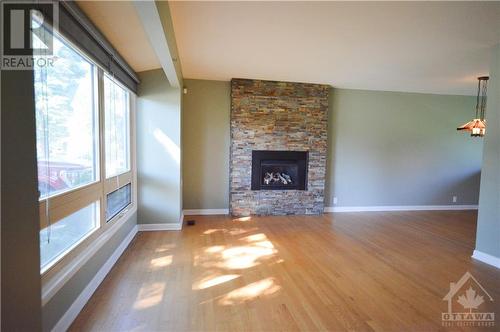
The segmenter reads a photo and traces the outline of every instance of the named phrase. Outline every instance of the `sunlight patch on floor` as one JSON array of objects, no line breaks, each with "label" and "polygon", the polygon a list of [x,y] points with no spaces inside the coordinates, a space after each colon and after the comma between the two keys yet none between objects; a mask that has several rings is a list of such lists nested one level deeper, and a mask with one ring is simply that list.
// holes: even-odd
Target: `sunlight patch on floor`
[{"label": "sunlight patch on floor", "polygon": [[259,297],[268,296],[272,295],[279,291],[282,288],[276,283],[275,278],[269,277],[253,283],[252,283],[240,288],[234,290],[228,293],[221,298],[218,303],[222,305],[232,305],[244,303],[244,302],[253,300]]},{"label": "sunlight patch on floor", "polygon": [[259,228],[233,228],[229,230],[229,234],[234,236],[256,231]]},{"label": "sunlight patch on floor", "polygon": [[172,263],[172,255],[167,255],[165,256],[153,259],[150,261],[151,265],[151,266],[160,268],[168,266]]},{"label": "sunlight patch on floor", "polygon": [[218,253],[224,250],[225,248],[225,246],[212,246],[205,249],[206,254],[207,253]]},{"label": "sunlight patch on floor", "polygon": [[175,248],[175,245],[173,244],[165,244],[155,249],[155,252],[164,252],[169,250]]},{"label": "sunlight patch on floor", "polygon": [[274,245],[269,241],[258,241],[260,242],[256,242],[255,245],[262,247],[269,248],[269,249],[274,248]]},{"label": "sunlight patch on floor", "polygon": [[266,257],[271,256],[276,253],[275,249],[258,246],[250,246],[240,246],[224,250],[222,253],[222,258],[223,260],[219,266],[229,269],[244,269],[248,268],[253,267],[259,264],[258,260]]},{"label": "sunlight patch on floor", "polygon": [[209,288],[238,278],[240,276],[237,274],[229,274],[225,275],[214,275],[204,278],[201,280],[195,283],[192,287],[193,290],[199,290]]},{"label": "sunlight patch on floor", "polygon": [[267,239],[266,235],[262,233],[257,233],[259,234],[255,234],[247,236],[241,239],[247,242],[252,242],[265,240]]},{"label": "sunlight patch on floor", "polygon": [[204,235],[210,235],[218,232],[225,233],[229,233],[230,235],[234,235],[234,236],[243,234],[256,231],[259,228],[253,227],[251,228],[238,228],[222,229],[214,228],[208,229],[203,232]]},{"label": "sunlight patch on floor", "polygon": [[244,216],[246,217],[242,217],[233,219],[233,221],[241,221],[243,222],[251,220],[251,217],[249,216]]},{"label": "sunlight patch on floor", "polygon": [[155,283],[144,285],[140,290],[136,300],[133,305],[134,309],[145,309],[149,308],[158,304],[162,301],[165,288],[165,282],[155,282]]},{"label": "sunlight patch on floor", "polygon": [[262,260],[266,260],[276,255],[277,251],[264,233],[259,233],[246,236],[240,239],[243,245],[229,247],[217,245],[205,247],[201,253],[194,254],[194,266],[200,266],[206,268],[212,268],[227,269],[231,270],[236,269],[247,269],[259,265]]},{"label": "sunlight patch on floor", "polygon": [[221,229],[209,229],[203,232],[204,235],[209,235],[220,231],[224,231]]}]

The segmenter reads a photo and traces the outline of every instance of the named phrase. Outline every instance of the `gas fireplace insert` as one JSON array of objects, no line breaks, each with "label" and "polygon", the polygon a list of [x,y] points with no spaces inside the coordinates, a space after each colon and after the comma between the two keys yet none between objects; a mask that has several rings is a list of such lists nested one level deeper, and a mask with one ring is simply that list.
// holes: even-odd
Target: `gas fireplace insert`
[{"label": "gas fireplace insert", "polygon": [[308,151],[281,151],[259,150],[252,150],[252,173],[251,190],[307,190],[307,181]]}]

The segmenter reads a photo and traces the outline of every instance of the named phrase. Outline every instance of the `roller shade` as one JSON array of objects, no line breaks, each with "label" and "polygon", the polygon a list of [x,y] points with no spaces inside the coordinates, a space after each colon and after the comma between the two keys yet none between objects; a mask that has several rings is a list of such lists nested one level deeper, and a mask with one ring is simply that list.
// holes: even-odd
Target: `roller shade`
[{"label": "roller shade", "polygon": [[[58,24],[60,33],[83,51],[94,61],[107,72],[112,75],[132,91],[136,94],[139,80],[137,75],[100,32],[90,21],[80,9],[74,1],[54,1],[55,4],[59,4],[58,16],[59,16]],[[44,13],[45,17],[51,19],[52,13]]]}]

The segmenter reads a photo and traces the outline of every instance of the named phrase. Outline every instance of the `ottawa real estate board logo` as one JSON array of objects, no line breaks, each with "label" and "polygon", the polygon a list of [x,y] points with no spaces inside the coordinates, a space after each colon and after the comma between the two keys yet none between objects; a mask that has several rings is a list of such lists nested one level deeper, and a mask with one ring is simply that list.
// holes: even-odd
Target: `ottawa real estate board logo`
[{"label": "ottawa real estate board logo", "polygon": [[58,26],[58,3],[50,1],[38,1],[34,2],[20,1],[2,1],[1,4],[2,31],[1,36],[1,60],[0,65],[2,70],[17,70],[30,69],[35,66],[44,67],[53,65],[53,32]]},{"label": "ottawa real estate board logo", "polygon": [[442,313],[442,325],[448,327],[491,327],[495,326],[495,313],[490,310],[494,301],[490,295],[470,272],[466,272],[457,283],[450,283],[450,289],[442,301],[447,301],[448,311]]}]

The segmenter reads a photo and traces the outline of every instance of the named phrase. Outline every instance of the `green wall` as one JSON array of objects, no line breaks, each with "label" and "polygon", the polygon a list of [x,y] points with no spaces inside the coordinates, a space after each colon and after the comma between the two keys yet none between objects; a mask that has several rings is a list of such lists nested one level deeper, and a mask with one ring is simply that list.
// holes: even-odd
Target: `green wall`
[{"label": "green wall", "polygon": [[182,199],[181,174],[181,89],[171,87],[162,69],[158,69],[139,73],[141,82],[138,93],[137,120],[137,166],[138,188],[138,224],[176,224],[180,223]]},{"label": "green wall", "polygon": [[183,142],[183,200],[185,209],[228,209],[229,189],[229,148],[230,132],[229,128],[230,114],[230,82],[198,80],[185,79],[184,84],[188,93],[184,95],[183,122],[182,134]]},{"label": "green wall", "polygon": [[328,180],[326,198],[326,206],[333,206],[333,197],[337,197],[339,206],[440,205],[452,205],[452,196],[457,196],[457,204],[477,204],[478,199],[482,149],[482,139],[472,138],[465,133],[457,132],[456,127],[472,118],[475,101],[475,97],[392,92],[334,89],[330,95]]},{"label": "green wall", "polygon": [[[332,89],[330,96],[329,117],[329,149],[325,206],[333,206],[333,197],[337,197],[339,207],[356,206],[417,205],[452,205],[452,197],[457,196],[457,205],[477,204],[482,153],[482,139],[475,139],[464,133],[457,132],[456,127],[472,118],[475,101],[475,97],[444,95],[338,89]],[[197,80],[184,80],[189,92],[184,97],[183,120],[183,151],[184,209],[213,209],[228,208],[228,180],[230,89],[229,82]]]},{"label": "green wall", "polygon": [[39,238],[38,195],[36,168],[35,133],[35,112],[33,72],[29,70],[13,71],[6,70],[1,72],[1,233],[1,331],[38,331],[41,327],[41,292]]},{"label": "green wall", "polygon": [[496,257],[500,259],[500,43],[494,50],[491,57],[492,61],[490,69],[490,80],[488,90],[488,99],[486,116],[487,124],[487,128],[484,147],[483,170],[481,178],[481,186],[478,217],[478,225],[476,243],[476,250]]}]

